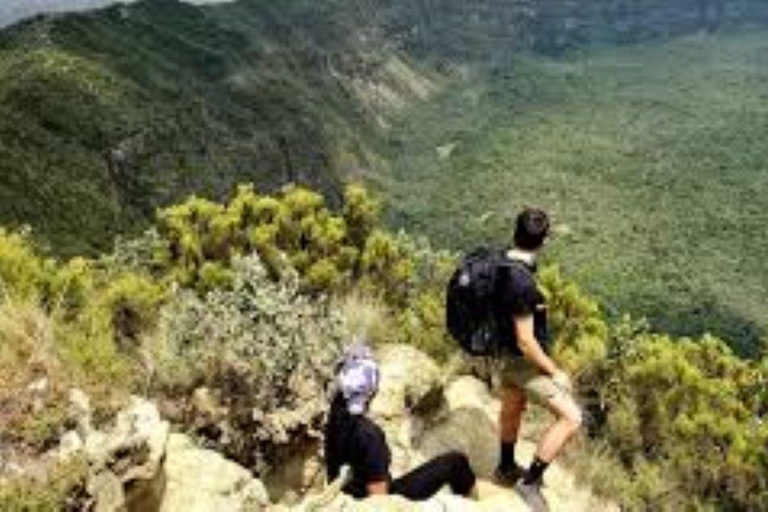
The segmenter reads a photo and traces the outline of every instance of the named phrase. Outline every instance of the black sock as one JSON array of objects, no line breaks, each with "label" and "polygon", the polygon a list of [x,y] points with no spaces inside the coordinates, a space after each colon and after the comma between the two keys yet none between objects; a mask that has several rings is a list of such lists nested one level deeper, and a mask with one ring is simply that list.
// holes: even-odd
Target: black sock
[{"label": "black sock", "polygon": [[500,460],[499,467],[503,469],[511,469],[516,466],[515,457],[515,442],[502,442],[500,446]]},{"label": "black sock", "polygon": [[543,475],[549,464],[536,457],[531,465],[523,480],[524,484],[541,483]]}]

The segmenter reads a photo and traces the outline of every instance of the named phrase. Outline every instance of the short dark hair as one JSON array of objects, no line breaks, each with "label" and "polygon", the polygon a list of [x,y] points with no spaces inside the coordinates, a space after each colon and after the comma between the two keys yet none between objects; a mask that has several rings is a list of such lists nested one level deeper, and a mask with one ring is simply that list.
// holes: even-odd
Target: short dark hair
[{"label": "short dark hair", "polygon": [[517,216],[514,235],[514,245],[518,248],[525,250],[533,251],[539,249],[548,235],[550,227],[548,215],[545,211],[539,208],[531,207],[527,207]]}]

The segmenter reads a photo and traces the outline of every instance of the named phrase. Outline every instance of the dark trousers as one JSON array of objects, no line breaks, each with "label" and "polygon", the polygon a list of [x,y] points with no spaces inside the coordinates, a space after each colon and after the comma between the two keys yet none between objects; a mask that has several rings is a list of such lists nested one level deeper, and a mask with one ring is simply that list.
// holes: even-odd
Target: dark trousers
[{"label": "dark trousers", "polygon": [[449,452],[430,461],[391,483],[390,493],[400,495],[412,500],[426,500],[439,491],[444,485],[448,485],[455,494],[467,496],[474,487],[476,480],[475,475],[466,456],[459,452]]}]

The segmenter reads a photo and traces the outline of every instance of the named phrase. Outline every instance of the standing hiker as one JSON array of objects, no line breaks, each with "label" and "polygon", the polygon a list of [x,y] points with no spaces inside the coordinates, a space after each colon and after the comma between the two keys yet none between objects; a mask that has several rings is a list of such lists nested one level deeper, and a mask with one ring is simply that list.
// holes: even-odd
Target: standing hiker
[{"label": "standing hiker", "polygon": [[[541,209],[527,208],[517,216],[512,249],[500,252],[481,249],[466,257],[452,279],[448,289],[447,312],[448,329],[468,353],[489,359],[501,382],[501,409],[499,421],[500,445],[500,461],[495,474],[496,483],[515,488],[535,511],[549,510],[541,490],[544,472],[566,443],[579,430],[582,420],[581,412],[572,395],[570,379],[547,354],[548,337],[545,299],[536,283],[536,259],[549,233],[549,216]],[[529,400],[535,400],[554,414],[555,420],[539,441],[533,462],[527,470],[520,467],[515,460],[515,449],[524,412]]]},{"label": "standing hiker", "polygon": [[370,402],[378,390],[379,382],[378,366],[367,346],[360,344],[355,344],[347,350],[339,369],[337,379],[338,391],[333,399],[325,433],[325,456],[328,481],[336,480],[345,464],[351,467],[352,480],[343,487],[344,492],[356,498],[361,498],[377,494],[397,494],[413,500],[426,500],[447,484],[455,494],[466,496],[474,494],[476,479],[466,456],[458,452],[449,452],[430,461],[404,476],[393,480],[389,472],[391,456],[384,432],[366,414]]}]

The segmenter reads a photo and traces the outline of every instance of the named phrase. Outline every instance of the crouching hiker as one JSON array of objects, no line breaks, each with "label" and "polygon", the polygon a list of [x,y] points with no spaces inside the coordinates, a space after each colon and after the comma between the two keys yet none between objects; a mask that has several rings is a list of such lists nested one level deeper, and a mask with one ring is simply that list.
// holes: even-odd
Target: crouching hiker
[{"label": "crouching hiker", "polygon": [[[466,257],[454,275],[448,287],[447,312],[448,329],[467,352],[490,363],[501,385],[501,409],[499,421],[500,461],[495,476],[496,484],[515,488],[535,512],[549,510],[541,489],[545,471],[571,437],[579,430],[582,420],[581,411],[572,395],[570,379],[547,354],[548,336],[545,299],[536,283],[536,259],[549,234],[549,221],[545,211],[529,208],[520,213],[516,221],[513,247],[504,251],[478,250]],[[515,448],[527,402],[532,399],[546,407],[556,418],[539,441],[533,462],[527,470],[520,467],[515,460]]]},{"label": "crouching hiker", "polygon": [[337,376],[338,391],[333,398],[325,433],[325,458],[328,481],[336,479],[345,464],[351,468],[351,481],[342,488],[344,492],[357,498],[380,494],[397,494],[412,500],[426,500],[447,485],[456,494],[467,496],[473,495],[476,479],[466,455],[456,452],[447,453],[430,461],[398,479],[392,479],[389,471],[391,458],[384,432],[366,415],[370,401],[376,394],[379,384],[378,366],[369,349],[365,345],[357,344],[348,349],[339,368]]}]

